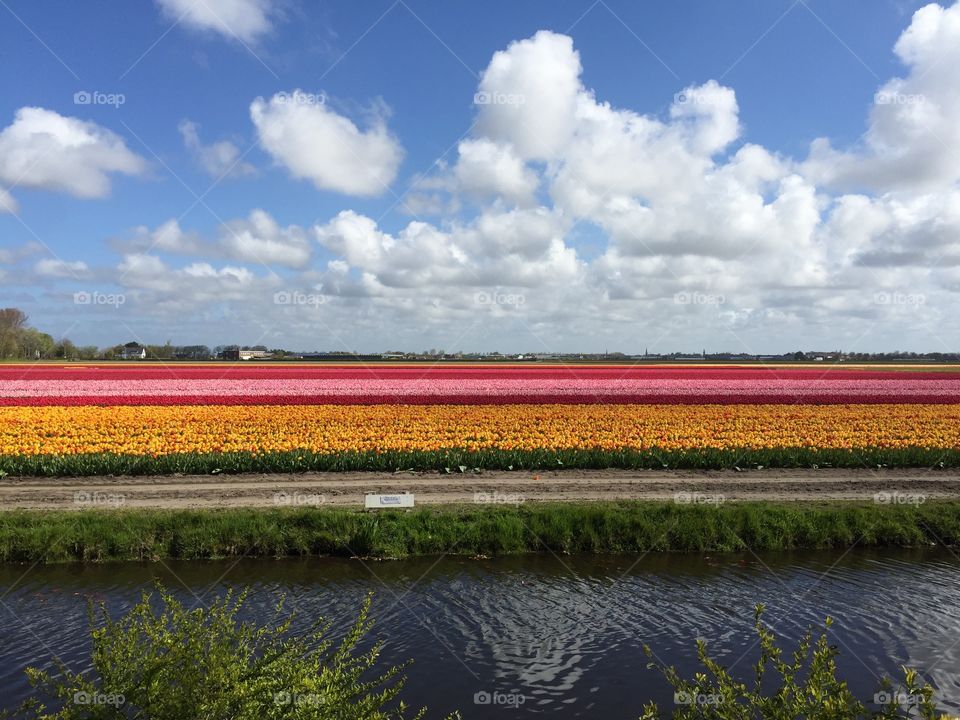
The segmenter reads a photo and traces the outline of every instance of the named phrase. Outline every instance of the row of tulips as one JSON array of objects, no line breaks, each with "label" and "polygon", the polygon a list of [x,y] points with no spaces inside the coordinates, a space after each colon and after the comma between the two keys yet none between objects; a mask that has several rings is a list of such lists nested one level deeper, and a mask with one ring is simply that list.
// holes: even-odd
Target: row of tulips
[{"label": "row of tulips", "polygon": [[927,465],[960,463],[960,373],[875,370],[742,367],[481,366],[247,365],[198,365],[0,366],[0,471],[32,474],[208,471],[227,465],[237,470],[433,468],[449,466],[451,452],[496,467],[537,467],[563,461],[583,467],[659,467],[664,453],[692,467],[728,467],[750,456],[758,464],[819,464],[829,452],[833,463]]},{"label": "row of tulips", "polygon": [[196,453],[280,453],[300,450],[326,454],[349,453],[428,452],[456,449],[468,451],[656,450],[663,451],[814,448],[852,450],[871,448],[941,450],[960,450],[960,405],[753,405],[749,406],[577,405],[531,405],[475,406],[285,406],[46,407],[0,408],[0,456],[103,454],[151,456]]},{"label": "row of tulips", "polygon": [[823,378],[801,379],[766,378],[762,379],[596,378],[554,377],[474,378],[414,378],[394,379],[368,378],[138,379],[0,379],[0,405],[79,405],[254,404],[541,404],[550,403],[597,404],[620,403],[649,404],[786,404],[891,403],[946,404],[960,403],[960,379],[904,376],[897,378],[869,379]]},{"label": "row of tulips", "polygon": [[960,373],[952,366],[927,367],[920,370],[896,366],[873,367],[833,365],[820,367],[801,367],[774,365],[730,366],[600,365],[432,364],[409,365],[355,363],[350,365],[289,363],[251,364],[247,362],[190,364],[180,363],[138,363],[90,365],[10,364],[0,366],[0,381],[20,380],[138,380],[293,379],[381,379],[385,380],[436,379],[529,379],[610,380],[627,379],[650,380],[675,379],[691,381],[710,380],[804,380],[834,379],[855,380],[895,380],[907,378],[917,381],[951,379],[960,379]]}]

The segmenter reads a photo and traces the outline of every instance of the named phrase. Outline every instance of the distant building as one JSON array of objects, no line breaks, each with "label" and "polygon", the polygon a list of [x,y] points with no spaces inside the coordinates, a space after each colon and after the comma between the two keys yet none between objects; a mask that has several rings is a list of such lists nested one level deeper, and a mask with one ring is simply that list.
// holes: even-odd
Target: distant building
[{"label": "distant building", "polygon": [[120,358],[124,360],[138,360],[146,359],[146,348],[138,345],[127,345],[122,348],[120,352]]},{"label": "distant building", "polygon": [[268,359],[273,357],[271,351],[261,350],[228,349],[223,351],[223,358],[226,360],[245,360]]}]

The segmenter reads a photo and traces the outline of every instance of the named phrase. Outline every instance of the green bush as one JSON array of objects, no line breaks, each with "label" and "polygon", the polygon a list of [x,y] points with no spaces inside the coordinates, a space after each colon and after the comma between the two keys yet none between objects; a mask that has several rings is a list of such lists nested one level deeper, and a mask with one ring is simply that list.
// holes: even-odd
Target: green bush
[{"label": "green bush", "polygon": [[[875,710],[870,710],[867,705],[852,694],[845,681],[838,679],[836,661],[839,651],[829,643],[826,631],[814,642],[812,630],[808,630],[791,657],[785,658],[773,632],[762,622],[763,606],[758,604],[755,614],[755,625],[760,651],[752,683],[739,682],[720,664],[709,657],[706,642],[697,640],[698,656],[706,672],[696,673],[692,679],[684,679],[675,668],[654,663],[650,666],[660,670],[674,689],[675,709],[671,715],[674,720],[848,720],[874,719],[879,720],[906,719],[934,720],[937,716],[933,699],[933,688],[919,680],[917,672],[903,667],[904,677],[902,685],[896,689],[886,680],[872,699]],[[662,716],[657,706],[652,703],[645,707],[641,720],[659,720]],[[831,621],[828,617],[824,627],[830,629]],[[653,652],[644,645],[649,657]]]},{"label": "green bush", "polygon": [[[372,626],[369,596],[354,623],[338,644],[327,637],[330,625],[318,619],[305,634],[291,634],[292,614],[284,615],[282,602],[275,608],[275,618],[262,627],[236,619],[248,593],[227,594],[207,608],[189,609],[160,587],[157,604],[147,592],[133,609],[116,621],[101,607],[101,624],[97,626],[97,614],[91,607],[92,672],[75,673],[60,665],[54,673],[31,668],[26,671],[36,696],[25,702],[16,716],[62,720],[132,718],[156,720],[269,720],[281,718],[339,720],[383,720],[408,717],[408,709],[398,697],[403,685],[402,665],[366,680],[381,651],[379,643],[362,653],[357,648]],[[425,708],[412,715],[423,718]]]}]

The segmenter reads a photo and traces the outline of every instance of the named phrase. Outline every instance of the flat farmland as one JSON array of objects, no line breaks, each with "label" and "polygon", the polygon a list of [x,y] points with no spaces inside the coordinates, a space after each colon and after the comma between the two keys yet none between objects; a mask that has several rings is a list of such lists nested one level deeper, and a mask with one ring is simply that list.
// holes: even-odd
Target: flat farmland
[{"label": "flat farmland", "polygon": [[931,371],[889,367],[437,364],[418,365],[214,364],[0,365],[0,469],[9,476],[67,476],[397,471],[451,473],[590,469],[664,470],[687,469],[843,468],[862,471],[888,467],[944,469],[960,465],[960,373],[954,366]]}]

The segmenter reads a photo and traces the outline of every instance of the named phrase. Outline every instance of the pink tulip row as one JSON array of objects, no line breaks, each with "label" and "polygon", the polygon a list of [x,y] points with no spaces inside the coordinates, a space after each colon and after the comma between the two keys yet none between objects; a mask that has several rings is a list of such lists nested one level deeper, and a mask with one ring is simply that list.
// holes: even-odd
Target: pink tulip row
[{"label": "pink tulip row", "polygon": [[426,401],[441,403],[508,402],[751,402],[960,402],[960,379],[901,378],[893,379],[799,379],[597,378],[557,377],[542,378],[421,378],[387,379],[369,378],[229,379],[21,380],[0,379],[0,405],[54,404],[105,404],[134,404],[164,397],[164,404],[184,398],[183,402],[215,404],[225,402],[303,403],[311,401],[356,403]]},{"label": "pink tulip row", "polygon": [[809,366],[801,368],[778,365],[730,366],[610,365],[483,364],[469,363],[458,364],[426,363],[420,365],[361,363],[345,365],[323,363],[303,364],[297,363],[251,364],[241,363],[167,364],[116,363],[103,365],[0,364],[0,380],[171,380],[232,379],[236,380],[323,379],[390,379],[397,380],[420,379],[596,379],[763,380],[780,379],[803,380],[833,379],[856,380],[927,380],[960,379],[960,372],[939,369],[935,372],[920,372],[880,366],[870,369],[833,365],[822,367]]}]

